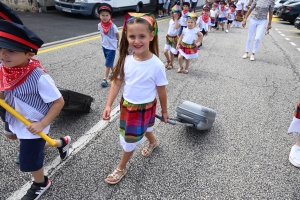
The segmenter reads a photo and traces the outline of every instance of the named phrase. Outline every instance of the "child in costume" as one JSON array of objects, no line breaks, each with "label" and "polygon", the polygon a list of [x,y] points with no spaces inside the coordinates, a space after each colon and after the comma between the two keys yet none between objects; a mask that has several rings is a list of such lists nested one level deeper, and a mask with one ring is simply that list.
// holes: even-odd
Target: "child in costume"
[{"label": "child in costume", "polygon": [[[64,105],[64,99],[55,85],[53,80],[42,67],[39,61],[32,58],[41,46],[43,42],[36,34],[23,25],[3,20],[0,20],[0,59],[2,63],[0,67],[0,97],[13,108],[27,119],[32,122],[29,126],[25,125],[8,112],[5,113],[6,130],[6,136],[11,139],[19,139],[20,143],[20,170],[24,172],[31,172],[34,181],[30,188],[21,200],[37,199],[50,187],[51,183],[47,176],[44,176],[44,170],[43,166],[44,160],[44,155],[43,151],[46,143],[37,133],[42,132],[48,134],[50,128],[50,124],[59,113]],[[55,140],[56,145],[64,156],[67,156],[71,139],[68,135],[59,140]]]},{"label": "child in costume", "polygon": [[[188,16],[187,24],[187,28],[184,29],[182,34],[179,39],[177,46],[177,48],[179,51],[178,62],[179,60],[179,67],[177,71],[177,73],[181,73],[183,69],[183,73],[187,74],[189,69],[190,59],[197,58],[198,56],[198,52],[197,43],[202,43],[203,35],[196,26],[197,16],[195,13],[190,13]],[[186,60],[186,65],[184,71],[183,68],[183,56]]]},{"label": "child in costume", "polygon": [[[123,148],[123,152],[121,160],[115,170],[104,180],[110,184],[116,184],[122,179],[127,172],[126,165],[133,153],[137,145],[142,143],[146,137],[150,143],[142,149],[142,156],[150,156],[152,152],[158,145],[158,141],[153,132],[153,126],[155,122],[156,106],[157,102],[156,97],[157,92],[162,110],[162,114],[165,124],[168,118],[167,105],[167,98],[165,85],[169,84],[166,78],[165,66],[158,57],[158,47],[157,24],[153,14],[137,13],[128,13],[125,17],[122,35],[120,45],[120,55],[112,77],[112,85],[108,97],[107,103],[102,116],[104,120],[109,120],[112,104],[121,88],[123,83],[125,84],[123,94],[120,103],[120,142]],[[128,50],[130,46],[134,51],[133,55],[129,55]]]},{"label": "child in costume", "polygon": [[[204,35],[202,36],[208,35],[210,21],[209,12],[210,12],[210,8],[208,7],[204,7],[202,13],[200,17],[198,17],[197,23],[199,26],[200,32]],[[202,41],[198,47],[198,51],[202,45]]]},{"label": "child in costume", "polygon": [[214,3],[211,10],[210,11],[210,18],[209,31],[211,31],[212,27],[216,27],[216,20],[218,11],[217,8],[218,5],[215,3]]},{"label": "child in costume", "polygon": [[232,3],[228,6],[231,6],[228,8],[230,8],[228,12],[228,16],[227,17],[228,21],[227,22],[227,26],[226,33],[228,33],[232,23],[233,23],[233,21],[235,18],[236,13],[235,8],[236,8],[235,4]]},{"label": "child in costume", "polygon": [[183,2],[183,8],[182,13],[180,18],[179,23],[181,26],[178,32],[178,36],[181,36],[183,29],[187,27],[186,23],[187,17],[188,16],[190,12],[189,11],[190,7],[190,3],[188,2]]},{"label": "child in costume", "polygon": [[220,3],[218,10],[218,25],[217,30],[219,29],[219,25],[221,25],[222,29],[223,32],[224,30],[224,23],[225,23],[227,19],[226,18],[228,10],[229,9],[225,6],[226,4],[224,0],[221,0]]},{"label": "child in costume", "polygon": [[109,72],[112,71],[113,66],[115,57],[116,51],[118,47],[119,35],[117,26],[112,22],[111,18],[113,9],[110,5],[106,3],[99,4],[98,13],[101,21],[98,25],[98,29],[100,33],[102,40],[102,47],[104,56],[106,61],[105,62],[106,70],[105,68],[104,78],[101,84],[102,87],[107,87],[108,85],[108,81]]},{"label": "child in costume", "polygon": [[178,19],[179,19],[181,14],[181,10],[180,6],[176,5],[171,9],[172,17],[172,18],[169,22],[168,34],[167,34],[166,38],[166,42],[164,52],[164,54],[167,60],[167,62],[164,66],[168,69],[172,69],[173,67],[174,55],[177,55],[178,52],[176,48],[178,40],[178,30],[180,26],[179,22],[178,24]]},{"label": "child in costume", "polygon": [[294,165],[294,166],[299,168],[300,166],[300,129],[300,100],[297,105],[296,109],[294,112],[294,116],[292,121],[288,130],[288,133],[292,133],[294,132],[298,133],[298,138],[295,145],[292,146],[289,156],[289,159],[290,163]]},{"label": "child in costume", "polygon": [[[1,2],[0,3],[0,20],[5,20],[9,22],[13,22],[18,24],[23,25],[23,24],[20,18],[16,15],[14,11],[7,6]],[[58,144],[57,148],[59,152],[61,159],[64,160],[68,157],[69,153],[69,149],[71,140],[71,136],[66,136],[61,138],[59,139],[61,140],[56,140],[57,145]],[[4,123],[4,135],[9,139],[15,140],[18,139],[15,133],[14,133],[9,129],[9,125],[7,121],[6,123],[5,117],[6,115],[6,110],[2,107],[0,105],[0,116],[2,120]],[[15,160],[15,161],[18,165],[20,162],[20,156],[18,155]],[[1,90],[0,94],[0,98],[4,100],[4,94]],[[53,147],[48,143],[46,142],[45,147]],[[1,65],[1,58],[0,60],[0,67]]]}]

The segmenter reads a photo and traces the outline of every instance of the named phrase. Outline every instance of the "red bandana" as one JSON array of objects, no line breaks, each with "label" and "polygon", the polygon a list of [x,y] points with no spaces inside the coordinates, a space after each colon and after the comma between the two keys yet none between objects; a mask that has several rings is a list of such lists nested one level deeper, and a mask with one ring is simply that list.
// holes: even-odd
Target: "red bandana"
[{"label": "red bandana", "polygon": [[184,15],[190,10],[184,10],[182,11]]},{"label": "red bandana", "polygon": [[207,14],[202,14],[202,20],[206,23],[208,23],[209,17]]},{"label": "red bandana", "polygon": [[223,5],[224,6],[220,6],[220,10],[223,11],[224,11],[225,6]]},{"label": "red bandana", "polygon": [[231,15],[232,14],[235,13],[235,10],[230,10]]},{"label": "red bandana", "polygon": [[106,23],[101,21],[100,23],[102,28],[105,35],[107,35],[110,28],[112,24],[112,20],[110,20],[107,22]]},{"label": "red bandana", "polygon": [[33,60],[25,66],[21,67],[13,67],[9,68],[5,67],[2,63],[2,66],[0,70],[0,90],[11,90],[18,86],[22,84],[36,67],[38,67],[42,69],[45,73],[47,73],[45,69],[41,66],[39,61],[34,59],[30,59]]}]

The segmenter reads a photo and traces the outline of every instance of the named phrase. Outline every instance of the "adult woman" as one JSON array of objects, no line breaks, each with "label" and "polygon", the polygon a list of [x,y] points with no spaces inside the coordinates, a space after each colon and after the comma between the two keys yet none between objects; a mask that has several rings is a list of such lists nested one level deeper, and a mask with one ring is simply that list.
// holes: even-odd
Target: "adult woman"
[{"label": "adult woman", "polygon": [[[275,0],[254,0],[250,8],[247,13],[243,22],[242,21],[242,26],[245,27],[248,16],[253,12],[251,17],[250,19],[250,23],[248,32],[248,36],[246,44],[246,50],[244,55],[243,56],[244,59],[248,57],[248,53],[250,50],[251,43],[254,36],[255,34],[255,40],[251,56],[250,57],[250,61],[254,61],[255,57],[254,56],[256,53],[260,44],[263,35],[266,28],[267,30],[271,29],[271,25],[273,14],[274,7],[275,3]],[[268,13],[269,17],[267,18]],[[268,20],[268,25],[267,23]]]},{"label": "adult woman", "polygon": [[235,27],[241,27],[242,25],[244,8],[244,0],[238,0],[236,4],[236,16],[232,26]]}]

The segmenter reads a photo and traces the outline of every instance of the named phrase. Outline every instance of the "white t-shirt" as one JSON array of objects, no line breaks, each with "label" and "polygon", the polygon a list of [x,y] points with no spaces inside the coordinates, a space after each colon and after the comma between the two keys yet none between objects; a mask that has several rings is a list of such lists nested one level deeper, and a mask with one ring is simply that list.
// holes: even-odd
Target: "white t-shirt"
[{"label": "white t-shirt", "polygon": [[244,0],[244,10],[247,11],[248,11],[247,5],[248,6],[249,5],[251,0]]},{"label": "white t-shirt", "polygon": [[118,32],[117,26],[113,23],[111,26],[109,31],[108,34],[104,34],[103,31],[101,24],[99,22],[98,27],[98,31],[99,29],[100,33],[102,40],[102,46],[106,49],[112,50],[116,50],[118,45],[118,41],[116,35]]},{"label": "white t-shirt", "polygon": [[[43,74],[39,79],[38,84],[38,88],[39,94],[45,103],[49,103],[54,101],[58,99],[62,96],[61,94],[55,85],[54,81],[53,80],[48,74]],[[15,97],[14,98],[15,110],[21,114],[22,116],[31,121],[40,121],[44,116],[43,114],[37,111],[37,110],[26,103]],[[17,120],[16,119],[13,125],[9,124],[9,129],[14,133],[17,135],[18,139],[30,139],[39,138],[41,137],[37,134],[35,135],[28,131],[26,127],[21,121]],[[50,128],[50,124],[42,131],[46,134],[48,134]]]},{"label": "white t-shirt", "polygon": [[182,15],[179,20],[179,24],[182,26],[188,26],[186,25],[187,17],[190,12],[187,12],[185,15],[183,12],[181,13]]},{"label": "white t-shirt", "polygon": [[202,31],[203,28],[205,31],[208,31],[208,26],[210,23],[210,17],[207,23],[204,22],[201,15],[200,17],[199,15],[197,22],[197,23],[199,26],[200,31]]},{"label": "white t-shirt", "polygon": [[217,9],[213,10],[210,10],[210,17],[212,18],[216,18],[216,13],[217,15],[218,11]]},{"label": "white t-shirt", "polygon": [[133,55],[129,55],[125,58],[124,69],[124,83],[125,81],[123,96],[127,101],[136,104],[142,104],[151,102],[155,99],[157,90],[156,91],[156,86],[163,86],[168,84],[166,76],[165,67],[161,60],[157,56],[153,54],[152,58],[148,60],[144,61],[138,61],[133,58]]},{"label": "white t-shirt", "polygon": [[224,7],[223,11],[221,11],[221,7],[219,4],[219,10],[218,8],[219,13],[218,18],[223,18],[227,16],[228,8],[226,7]]},{"label": "white t-shirt", "polygon": [[235,18],[235,12],[231,13],[231,11],[229,11],[228,14],[228,20],[234,20]]},{"label": "white t-shirt", "polygon": [[[238,2],[236,4],[236,8],[237,12],[238,10],[242,10],[242,4],[244,4],[244,0],[238,0]],[[244,7],[245,7],[245,6],[244,5]]]},{"label": "white t-shirt", "polygon": [[176,36],[178,33],[178,29],[175,28],[175,22],[172,18],[169,22],[169,24],[168,33],[166,33],[170,36]]},{"label": "white t-shirt", "polygon": [[199,28],[187,29],[189,28],[184,28],[183,30],[183,34],[184,34],[182,39],[182,43],[183,42],[187,44],[193,44],[194,40],[196,40],[198,38],[197,33],[199,32]]}]

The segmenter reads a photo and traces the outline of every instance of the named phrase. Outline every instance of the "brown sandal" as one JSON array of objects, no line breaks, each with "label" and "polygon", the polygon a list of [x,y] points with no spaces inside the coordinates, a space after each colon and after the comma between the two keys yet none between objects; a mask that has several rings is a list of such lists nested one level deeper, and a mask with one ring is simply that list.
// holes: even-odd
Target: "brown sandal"
[{"label": "brown sandal", "polygon": [[169,68],[169,70],[173,68],[173,66],[171,62],[170,62],[167,67],[168,70]]},{"label": "brown sandal", "polygon": [[149,143],[147,146],[143,148],[142,152],[141,152],[144,157],[146,157],[150,156],[153,150],[157,147],[159,143],[157,139],[156,138],[156,142],[152,144]]},{"label": "brown sandal", "polygon": [[167,61],[165,64],[165,68],[170,69],[168,68],[170,64],[170,61]]},{"label": "brown sandal", "polygon": [[177,73],[181,73],[183,69],[184,68],[179,67],[181,68],[178,68]]},{"label": "brown sandal", "polygon": [[[126,175],[127,171],[127,169],[125,168],[122,170],[121,170],[117,168],[110,174],[109,174],[105,180],[105,182],[109,183],[110,184],[116,184],[121,181],[122,178]],[[109,178],[113,178],[114,180],[115,181],[110,181],[106,180]],[[122,175],[119,175],[118,172],[122,172]]]}]

